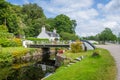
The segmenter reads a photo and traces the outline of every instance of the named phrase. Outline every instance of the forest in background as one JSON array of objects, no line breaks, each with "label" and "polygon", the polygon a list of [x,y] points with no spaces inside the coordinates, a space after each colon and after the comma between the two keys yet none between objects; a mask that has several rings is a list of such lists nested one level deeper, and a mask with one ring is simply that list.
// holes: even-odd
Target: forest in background
[{"label": "forest in background", "polygon": [[56,29],[57,31],[60,35],[62,39],[67,40],[74,40],[78,39],[78,37],[75,32],[76,24],[77,26],[76,20],[72,20],[67,16],[63,14],[60,14],[58,15],[54,18],[47,18],[44,13],[44,10],[39,6],[35,3],[31,3],[22,5],[23,6],[17,5],[15,5],[8,2],[4,0],[0,0],[0,30],[1,28],[0,32],[3,34],[4,31],[5,33],[4,29],[8,32],[6,33],[10,33],[12,34],[18,38],[22,38],[23,36],[28,37],[34,37],[38,36],[38,35],[41,31],[41,27],[44,26],[45,26],[48,31],[53,31],[51,30]]}]

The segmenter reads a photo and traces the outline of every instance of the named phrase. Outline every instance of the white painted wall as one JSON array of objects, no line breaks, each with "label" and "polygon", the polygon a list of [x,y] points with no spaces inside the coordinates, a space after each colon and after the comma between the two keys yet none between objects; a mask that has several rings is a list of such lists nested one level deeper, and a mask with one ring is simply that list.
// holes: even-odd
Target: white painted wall
[{"label": "white painted wall", "polygon": [[22,43],[23,47],[27,48],[27,44],[33,44],[33,41],[28,40],[24,40]]},{"label": "white painted wall", "polygon": [[42,31],[41,32],[37,37],[38,38],[48,38],[49,39],[50,38],[48,34],[47,35],[45,27],[42,27]]},{"label": "white painted wall", "polygon": [[[56,38],[60,39],[60,37],[51,37],[46,33],[46,31],[45,27],[42,27],[42,31],[41,32],[37,37],[38,38],[46,38],[50,40],[50,41],[54,41],[55,39]],[[53,32],[56,33],[56,30],[54,28]]]},{"label": "white painted wall", "polygon": [[47,32],[42,32],[36,37],[39,38],[48,38],[49,39],[50,38],[48,34],[45,33]]}]

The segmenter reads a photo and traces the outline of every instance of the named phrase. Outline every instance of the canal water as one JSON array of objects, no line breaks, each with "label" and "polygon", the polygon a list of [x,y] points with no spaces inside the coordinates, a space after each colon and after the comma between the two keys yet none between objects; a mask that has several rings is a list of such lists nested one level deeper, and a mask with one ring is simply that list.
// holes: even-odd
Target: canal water
[{"label": "canal water", "polygon": [[[4,65],[5,66],[0,66],[0,80],[42,80],[40,79],[48,75],[48,73],[53,73],[55,71],[55,67],[53,65],[47,65],[40,63],[42,62],[38,62],[36,63],[32,64],[34,63],[28,63],[24,64],[24,67],[23,64],[15,64],[5,65],[2,63],[0,63],[0,65]],[[51,64],[54,62],[52,60],[52,63]],[[50,64],[50,62],[48,63]]]},{"label": "canal water", "polygon": [[[52,59],[56,57],[55,56],[54,54],[49,57],[45,57],[47,56],[44,57],[48,59],[44,59],[46,60],[44,62],[42,58],[42,60],[40,59],[37,60],[39,61],[30,61],[32,60],[28,61],[22,61],[21,59],[19,60],[14,59],[14,61],[10,63],[11,62],[6,61],[8,62],[3,61],[5,62],[0,62],[0,80],[40,80],[44,77],[48,75],[49,73],[53,73],[55,70],[55,60]],[[32,58],[34,58],[33,56]]]},{"label": "canal water", "polygon": [[[36,59],[39,61],[32,61],[31,58],[35,58],[33,57],[30,57],[30,61],[23,61],[21,57],[19,60],[15,59],[14,60],[12,63],[6,62],[0,62],[0,80],[40,80],[50,74],[55,72],[56,68],[57,68],[61,65],[57,65],[61,63],[61,61],[60,63],[61,57],[57,56],[59,57],[55,56],[55,51],[54,53],[53,51],[54,54],[50,53],[48,48],[45,48],[43,53],[40,57],[38,56],[39,59]],[[37,56],[34,57],[36,58]],[[42,60],[41,58],[42,56]]]}]

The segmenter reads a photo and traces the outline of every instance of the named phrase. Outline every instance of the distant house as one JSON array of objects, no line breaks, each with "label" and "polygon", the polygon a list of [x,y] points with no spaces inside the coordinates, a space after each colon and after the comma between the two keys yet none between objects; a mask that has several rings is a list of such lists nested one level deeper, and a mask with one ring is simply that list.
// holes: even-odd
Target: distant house
[{"label": "distant house", "polygon": [[58,39],[59,41],[60,37],[59,35],[54,28],[53,32],[47,31],[46,31],[45,27],[42,27],[41,33],[36,37],[38,38],[49,39],[51,41],[55,41],[53,40]]}]

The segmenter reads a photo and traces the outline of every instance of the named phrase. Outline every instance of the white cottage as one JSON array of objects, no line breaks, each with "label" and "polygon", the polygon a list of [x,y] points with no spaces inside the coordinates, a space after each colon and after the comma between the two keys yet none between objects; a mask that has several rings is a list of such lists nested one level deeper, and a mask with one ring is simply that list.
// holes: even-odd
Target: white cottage
[{"label": "white cottage", "polygon": [[51,41],[55,41],[53,40],[58,39],[59,41],[60,37],[59,35],[54,28],[53,32],[46,31],[45,27],[42,27],[41,33],[37,36],[37,38],[41,38],[46,39],[46,38],[50,40]]}]

